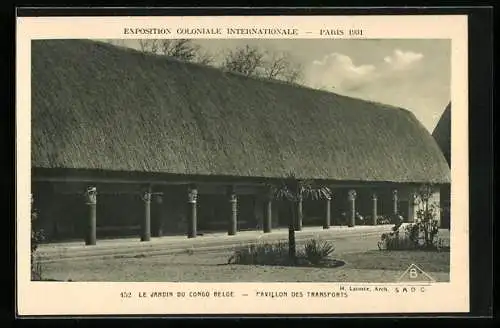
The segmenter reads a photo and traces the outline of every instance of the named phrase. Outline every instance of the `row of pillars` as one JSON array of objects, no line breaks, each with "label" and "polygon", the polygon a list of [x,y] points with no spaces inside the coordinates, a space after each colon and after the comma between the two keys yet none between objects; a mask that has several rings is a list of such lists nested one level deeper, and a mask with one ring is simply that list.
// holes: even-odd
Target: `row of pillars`
[{"label": "row of pillars", "polygon": [[[196,186],[191,186],[188,191],[188,232],[187,234],[188,238],[195,238],[197,235],[197,202],[198,192]],[[228,227],[228,235],[236,235],[237,229],[237,196],[235,192],[233,187],[228,187],[227,191],[228,199],[230,206],[230,211]],[[265,221],[270,220],[270,212],[266,217]]]},{"label": "row of pillars", "polygon": [[[85,241],[86,245],[96,245],[97,238],[96,234],[97,230],[97,215],[96,211],[97,205],[97,192],[96,187],[91,187],[86,190],[86,196],[87,200],[86,204],[88,208],[88,225],[86,230]],[[143,196],[143,200],[145,204],[144,211],[144,218],[142,222],[141,229],[141,241],[151,241],[151,200],[153,194],[149,186],[148,189],[144,192]]]},{"label": "row of pillars", "polygon": [[[198,192],[195,186],[191,186],[188,192],[188,232],[187,234],[188,238],[195,238],[197,235],[197,200]],[[237,231],[237,200],[238,202],[237,196],[233,187],[228,187],[227,192],[228,198],[230,205],[230,209],[228,229],[228,235],[236,235]],[[269,197],[265,203],[265,209],[263,227],[263,233],[270,233],[272,224],[272,201]]]},{"label": "row of pillars", "polygon": [[[88,210],[88,227],[85,240],[86,245],[96,245],[96,219],[97,191],[95,187],[91,187],[86,190]],[[197,235],[197,204],[198,192],[196,186],[193,185],[188,188],[188,193],[187,238],[195,238]],[[153,194],[150,187],[149,187],[142,197],[145,205],[144,210],[144,218],[141,227],[141,241],[150,241],[151,237],[151,199]],[[230,211],[228,225],[228,235],[236,235],[237,231],[237,196],[233,187],[228,187],[227,192]],[[270,233],[272,224],[272,200],[269,196],[265,202],[265,206],[263,228],[263,233]],[[356,200],[357,194],[355,190],[348,191],[348,199],[350,203],[349,218],[349,226],[354,227],[356,220]],[[331,225],[331,197],[327,197],[325,201],[326,208],[323,229],[329,229]],[[297,201],[297,220],[294,224],[295,230],[299,231],[302,230],[303,213],[302,200]],[[378,215],[377,204],[378,198],[376,194],[372,194],[372,199],[372,225],[377,225],[377,219]],[[396,190],[393,191],[393,214],[398,215],[398,194]]]},{"label": "row of pillars", "polygon": [[[350,204],[349,217],[349,226],[354,227],[356,223],[356,200],[357,194],[355,190],[350,190],[348,193],[348,199]],[[378,197],[376,193],[372,193],[372,225],[377,225],[378,211]],[[326,197],[326,212],[325,219],[323,227],[325,229],[329,229],[331,222],[331,197]],[[302,230],[303,213],[302,206],[302,200],[299,200],[297,206],[297,221],[295,224],[295,230]],[[398,191],[394,189],[392,195],[393,205],[393,209],[392,213],[397,216],[399,212],[398,201],[399,203]],[[410,200],[409,205],[412,211],[413,205],[413,200],[415,196],[412,192],[409,198]]]},{"label": "row of pillars", "polygon": [[[96,222],[97,192],[96,187],[89,187],[86,192],[88,211],[88,225],[85,240],[86,245],[96,245]],[[187,235],[189,239],[197,236],[197,201],[198,193],[196,187],[190,187],[188,191],[188,231]],[[145,206],[144,218],[141,227],[141,241],[150,241],[151,237],[151,199],[153,194],[150,187],[144,194],[143,199]],[[228,235],[236,235],[237,229],[237,196],[233,187],[229,187],[227,193],[229,197],[230,209],[230,218],[228,228]],[[270,199],[267,203],[267,208],[264,220],[264,232],[271,232],[272,203]]]}]

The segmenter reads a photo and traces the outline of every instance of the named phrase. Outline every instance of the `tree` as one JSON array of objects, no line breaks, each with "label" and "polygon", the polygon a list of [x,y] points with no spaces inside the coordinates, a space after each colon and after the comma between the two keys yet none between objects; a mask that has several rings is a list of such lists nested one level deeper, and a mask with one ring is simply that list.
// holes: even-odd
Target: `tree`
[{"label": "tree", "polygon": [[264,55],[259,48],[246,45],[245,47],[241,47],[234,50],[229,51],[223,63],[222,67],[229,71],[237,72],[244,75],[249,76],[256,76],[260,75],[259,70],[262,67]]},{"label": "tree", "polygon": [[272,191],[273,197],[278,200],[283,200],[287,201],[290,207],[291,216],[289,219],[288,233],[289,243],[289,257],[293,264],[296,260],[295,224],[297,216],[297,210],[298,202],[308,198],[313,199],[323,199],[331,196],[331,192],[329,188],[324,186],[315,184],[312,180],[304,180],[296,178],[295,173],[290,173],[278,183],[270,186]]},{"label": "tree", "polygon": [[142,52],[147,52],[154,53],[154,54],[158,53],[159,47],[159,41],[161,40],[153,39],[140,39],[139,41],[139,45]]},{"label": "tree", "polygon": [[191,62],[195,62],[207,65],[213,63],[213,57],[208,51],[203,51],[199,45],[193,44],[192,40],[185,39],[173,40],[169,39],[161,40],[161,51],[163,55],[174,57],[186,61]]},{"label": "tree", "polygon": [[290,83],[296,83],[302,78],[302,66],[294,62],[290,54],[286,52],[276,52],[264,51],[255,46],[246,45],[246,46],[237,48],[228,52],[222,64],[222,68],[226,70],[236,72],[248,76],[253,76],[276,80],[281,80]]},{"label": "tree", "polygon": [[295,83],[299,81],[302,77],[302,65],[295,63],[292,59],[290,54],[286,52],[277,52],[273,53],[267,53],[267,55],[263,61],[263,74],[266,78],[280,80],[291,83]]},{"label": "tree", "polygon": [[112,39],[108,41],[111,44],[115,45],[116,46],[123,47],[127,46],[125,44],[125,40],[121,39]]},{"label": "tree", "polygon": [[139,40],[141,51],[173,57],[186,62],[194,62],[207,65],[211,64],[214,60],[212,55],[208,51],[203,51],[199,45],[194,44],[192,40],[186,39],[152,39],[144,40]]},{"label": "tree", "polygon": [[200,48],[199,48],[196,55],[195,62],[205,65],[213,65],[215,60],[213,54]]}]

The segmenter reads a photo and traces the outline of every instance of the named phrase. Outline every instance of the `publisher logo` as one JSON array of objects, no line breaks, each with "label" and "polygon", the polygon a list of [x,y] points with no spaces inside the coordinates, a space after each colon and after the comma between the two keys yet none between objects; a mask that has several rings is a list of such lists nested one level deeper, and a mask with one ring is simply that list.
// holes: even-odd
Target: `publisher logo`
[{"label": "publisher logo", "polygon": [[411,264],[399,277],[397,281],[400,282],[435,282],[435,279],[421,269],[421,268],[414,264]]}]

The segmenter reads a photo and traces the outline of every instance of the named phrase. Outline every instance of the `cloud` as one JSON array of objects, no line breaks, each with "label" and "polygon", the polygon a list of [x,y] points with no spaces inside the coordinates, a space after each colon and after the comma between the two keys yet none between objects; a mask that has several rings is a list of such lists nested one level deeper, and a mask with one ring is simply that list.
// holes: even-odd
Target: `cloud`
[{"label": "cloud", "polygon": [[375,70],[375,66],[371,65],[365,65],[355,66],[352,60],[349,56],[337,53],[333,53],[324,57],[322,61],[317,61],[317,60],[313,62],[315,65],[326,66],[343,71],[348,74],[360,76],[368,74]]},{"label": "cloud", "polygon": [[338,53],[333,53],[325,56],[323,59],[313,61],[311,76],[317,84],[328,85],[336,88],[347,89],[358,88],[374,79],[376,74],[376,67],[373,65],[360,65],[356,66],[351,58],[346,55]]},{"label": "cloud", "polygon": [[392,55],[384,57],[384,62],[388,64],[392,68],[398,70],[402,70],[410,68],[415,63],[423,59],[423,54],[410,51],[403,51],[399,49],[395,49]]},{"label": "cloud", "polygon": [[403,47],[380,48],[365,48],[361,49],[354,47],[345,47],[342,51],[315,58],[310,58],[306,65],[304,74],[309,86],[349,96],[388,104],[405,108],[411,110],[427,129],[431,132],[444,108],[442,104],[446,104],[449,100],[450,94],[450,56],[449,51],[432,47],[422,47],[422,49],[411,49]]},{"label": "cloud", "polygon": [[[310,81],[309,85],[317,88],[347,92],[361,92],[368,89],[374,88],[378,89],[380,85],[387,87],[399,88],[403,84],[411,83],[412,75],[414,79],[419,71],[414,69],[416,63],[423,59],[423,54],[410,51],[404,51],[400,49],[395,49],[391,54],[383,58],[383,60],[377,63],[361,64],[355,63],[352,58],[345,54],[337,53],[332,53],[325,56],[322,59],[313,61],[308,75]],[[407,74],[412,70],[411,76]]]}]

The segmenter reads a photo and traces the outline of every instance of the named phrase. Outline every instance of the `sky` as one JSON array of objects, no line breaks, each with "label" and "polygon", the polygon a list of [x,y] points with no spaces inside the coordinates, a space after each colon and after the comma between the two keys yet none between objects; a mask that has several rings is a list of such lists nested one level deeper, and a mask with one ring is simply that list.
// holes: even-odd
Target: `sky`
[{"label": "sky", "polygon": [[[451,40],[417,39],[339,40],[297,39],[287,40],[239,39],[203,40],[192,40],[205,50],[221,58],[226,51],[247,45],[257,46],[266,51],[288,53],[294,61],[303,67],[303,85],[358,98],[375,101],[411,110],[431,134],[451,97]],[[138,49],[138,40],[120,40],[117,44]]]}]

